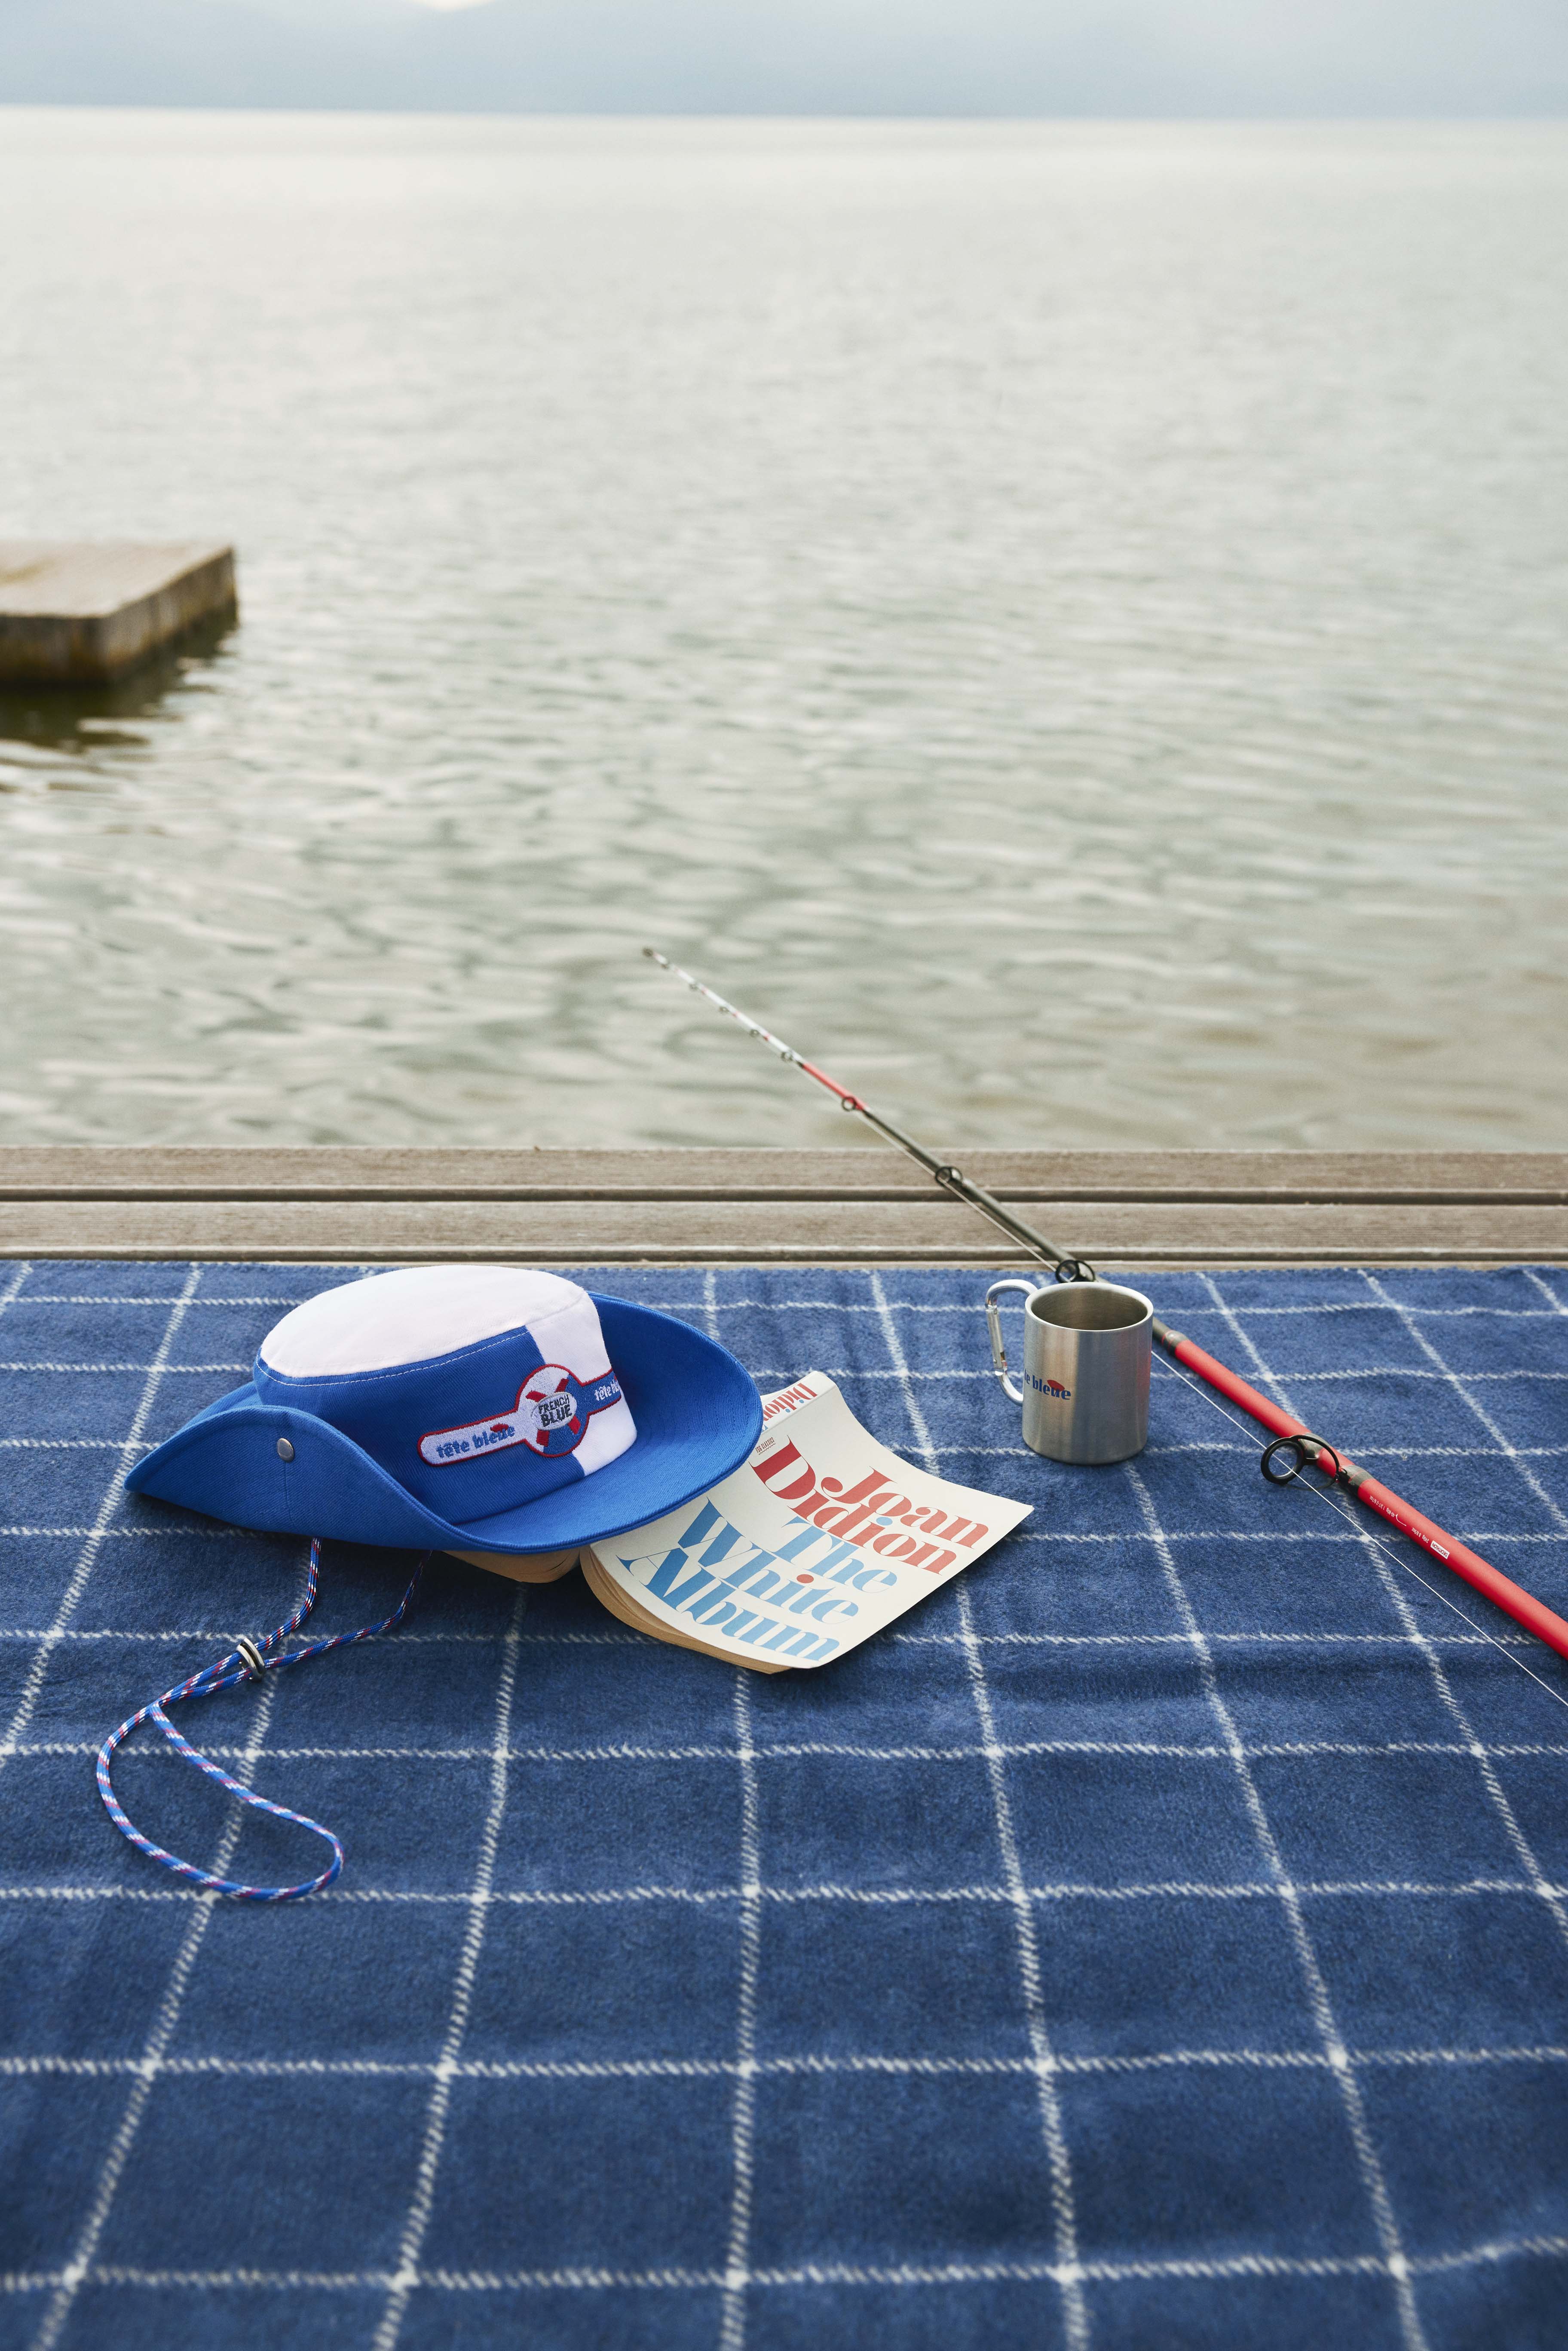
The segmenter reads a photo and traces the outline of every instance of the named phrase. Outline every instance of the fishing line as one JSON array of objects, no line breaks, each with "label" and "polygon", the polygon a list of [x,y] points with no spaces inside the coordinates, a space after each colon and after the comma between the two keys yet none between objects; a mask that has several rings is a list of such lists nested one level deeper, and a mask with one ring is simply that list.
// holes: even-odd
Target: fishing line
[{"label": "fishing line", "polygon": [[[1472,1621],[1448,1596],[1434,1586],[1385,1541],[1354,1517],[1354,1513],[1336,1500],[1331,1489],[1306,1484],[1303,1474],[1281,1482],[1295,1484],[1348,1524],[1356,1539],[1374,1544],[1392,1562],[1458,1617],[1476,1635],[1498,1650],[1509,1663],[1526,1675],[1559,1704],[1568,1708],[1568,1699],[1488,1631]],[[1209,1392],[1174,1365],[1159,1364],[1160,1376],[1170,1376],[1181,1382],[1248,1438],[1250,1450],[1251,1431]]]}]

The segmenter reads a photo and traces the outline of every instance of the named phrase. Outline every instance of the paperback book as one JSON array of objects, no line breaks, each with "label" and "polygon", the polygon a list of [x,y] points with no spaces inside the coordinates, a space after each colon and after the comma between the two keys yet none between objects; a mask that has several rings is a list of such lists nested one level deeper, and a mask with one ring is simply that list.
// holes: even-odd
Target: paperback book
[{"label": "paperback book", "polygon": [[821,1666],[855,1647],[958,1574],[1030,1515],[1030,1506],[936,1478],[877,1442],[856,1421],[831,1377],[815,1372],[765,1399],[763,1432],[747,1462],[706,1494],[643,1528],[583,1549],[580,1564],[594,1594],[622,1622],[664,1641],[767,1672]]}]

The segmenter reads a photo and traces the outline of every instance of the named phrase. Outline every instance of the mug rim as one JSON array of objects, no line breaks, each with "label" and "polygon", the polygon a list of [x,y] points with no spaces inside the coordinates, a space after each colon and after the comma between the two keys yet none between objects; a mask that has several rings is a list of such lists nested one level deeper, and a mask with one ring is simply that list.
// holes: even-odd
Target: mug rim
[{"label": "mug rim", "polygon": [[[1093,1284],[1043,1284],[1024,1301],[1026,1312],[1051,1329],[1071,1332],[1079,1341],[1119,1336],[1137,1330],[1154,1320],[1154,1302],[1145,1294],[1127,1285],[1098,1279]],[[1059,1322],[1045,1311],[1041,1303],[1073,1290],[1092,1287],[1099,1291],[1136,1301],[1144,1311],[1128,1322],[1099,1326]]]}]

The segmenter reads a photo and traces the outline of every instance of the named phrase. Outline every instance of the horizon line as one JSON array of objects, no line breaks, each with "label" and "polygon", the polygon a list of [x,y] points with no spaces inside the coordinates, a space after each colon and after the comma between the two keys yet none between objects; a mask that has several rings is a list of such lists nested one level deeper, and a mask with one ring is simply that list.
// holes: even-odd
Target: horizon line
[{"label": "horizon line", "polygon": [[596,123],[734,124],[982,125],[1126,127],[1165,124],[1211,127],[1259,125],[1330,128],[1354,125],[1443,128],[1554,126],[1568,123],[1568,93],[1554,110],[1445,112],[1386,110],[1325,112],[1302,110],[1068,112],[944,110],[800,110],[599,108],[463,106],[417,107],[304,100],[286,104],[266,100],[214,99],[10,99],[0,93],[0,113],[83,113],[304,115],[352,119],[369,115],[392,119]]}]

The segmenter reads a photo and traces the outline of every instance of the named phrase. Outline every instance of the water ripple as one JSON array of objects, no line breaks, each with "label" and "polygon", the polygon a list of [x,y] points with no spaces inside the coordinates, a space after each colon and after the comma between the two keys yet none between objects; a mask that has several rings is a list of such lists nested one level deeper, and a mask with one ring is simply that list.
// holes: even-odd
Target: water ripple
[{"label": "water ripple", "polygon": [[846,1125],[635,957],[651,935],[942,1140],[1092,1144],[1568,1146],[1562,1070],[1568,549],[1568,129],[1512,127],[660,125],[11,113],[1,163],[0,513],[13,536],[234,536],[242,552],[242,627],[133,690],[68,708],[0,703],[0,939],[7,1025],[0,1110],[10,1140],[845,1143]]}]

